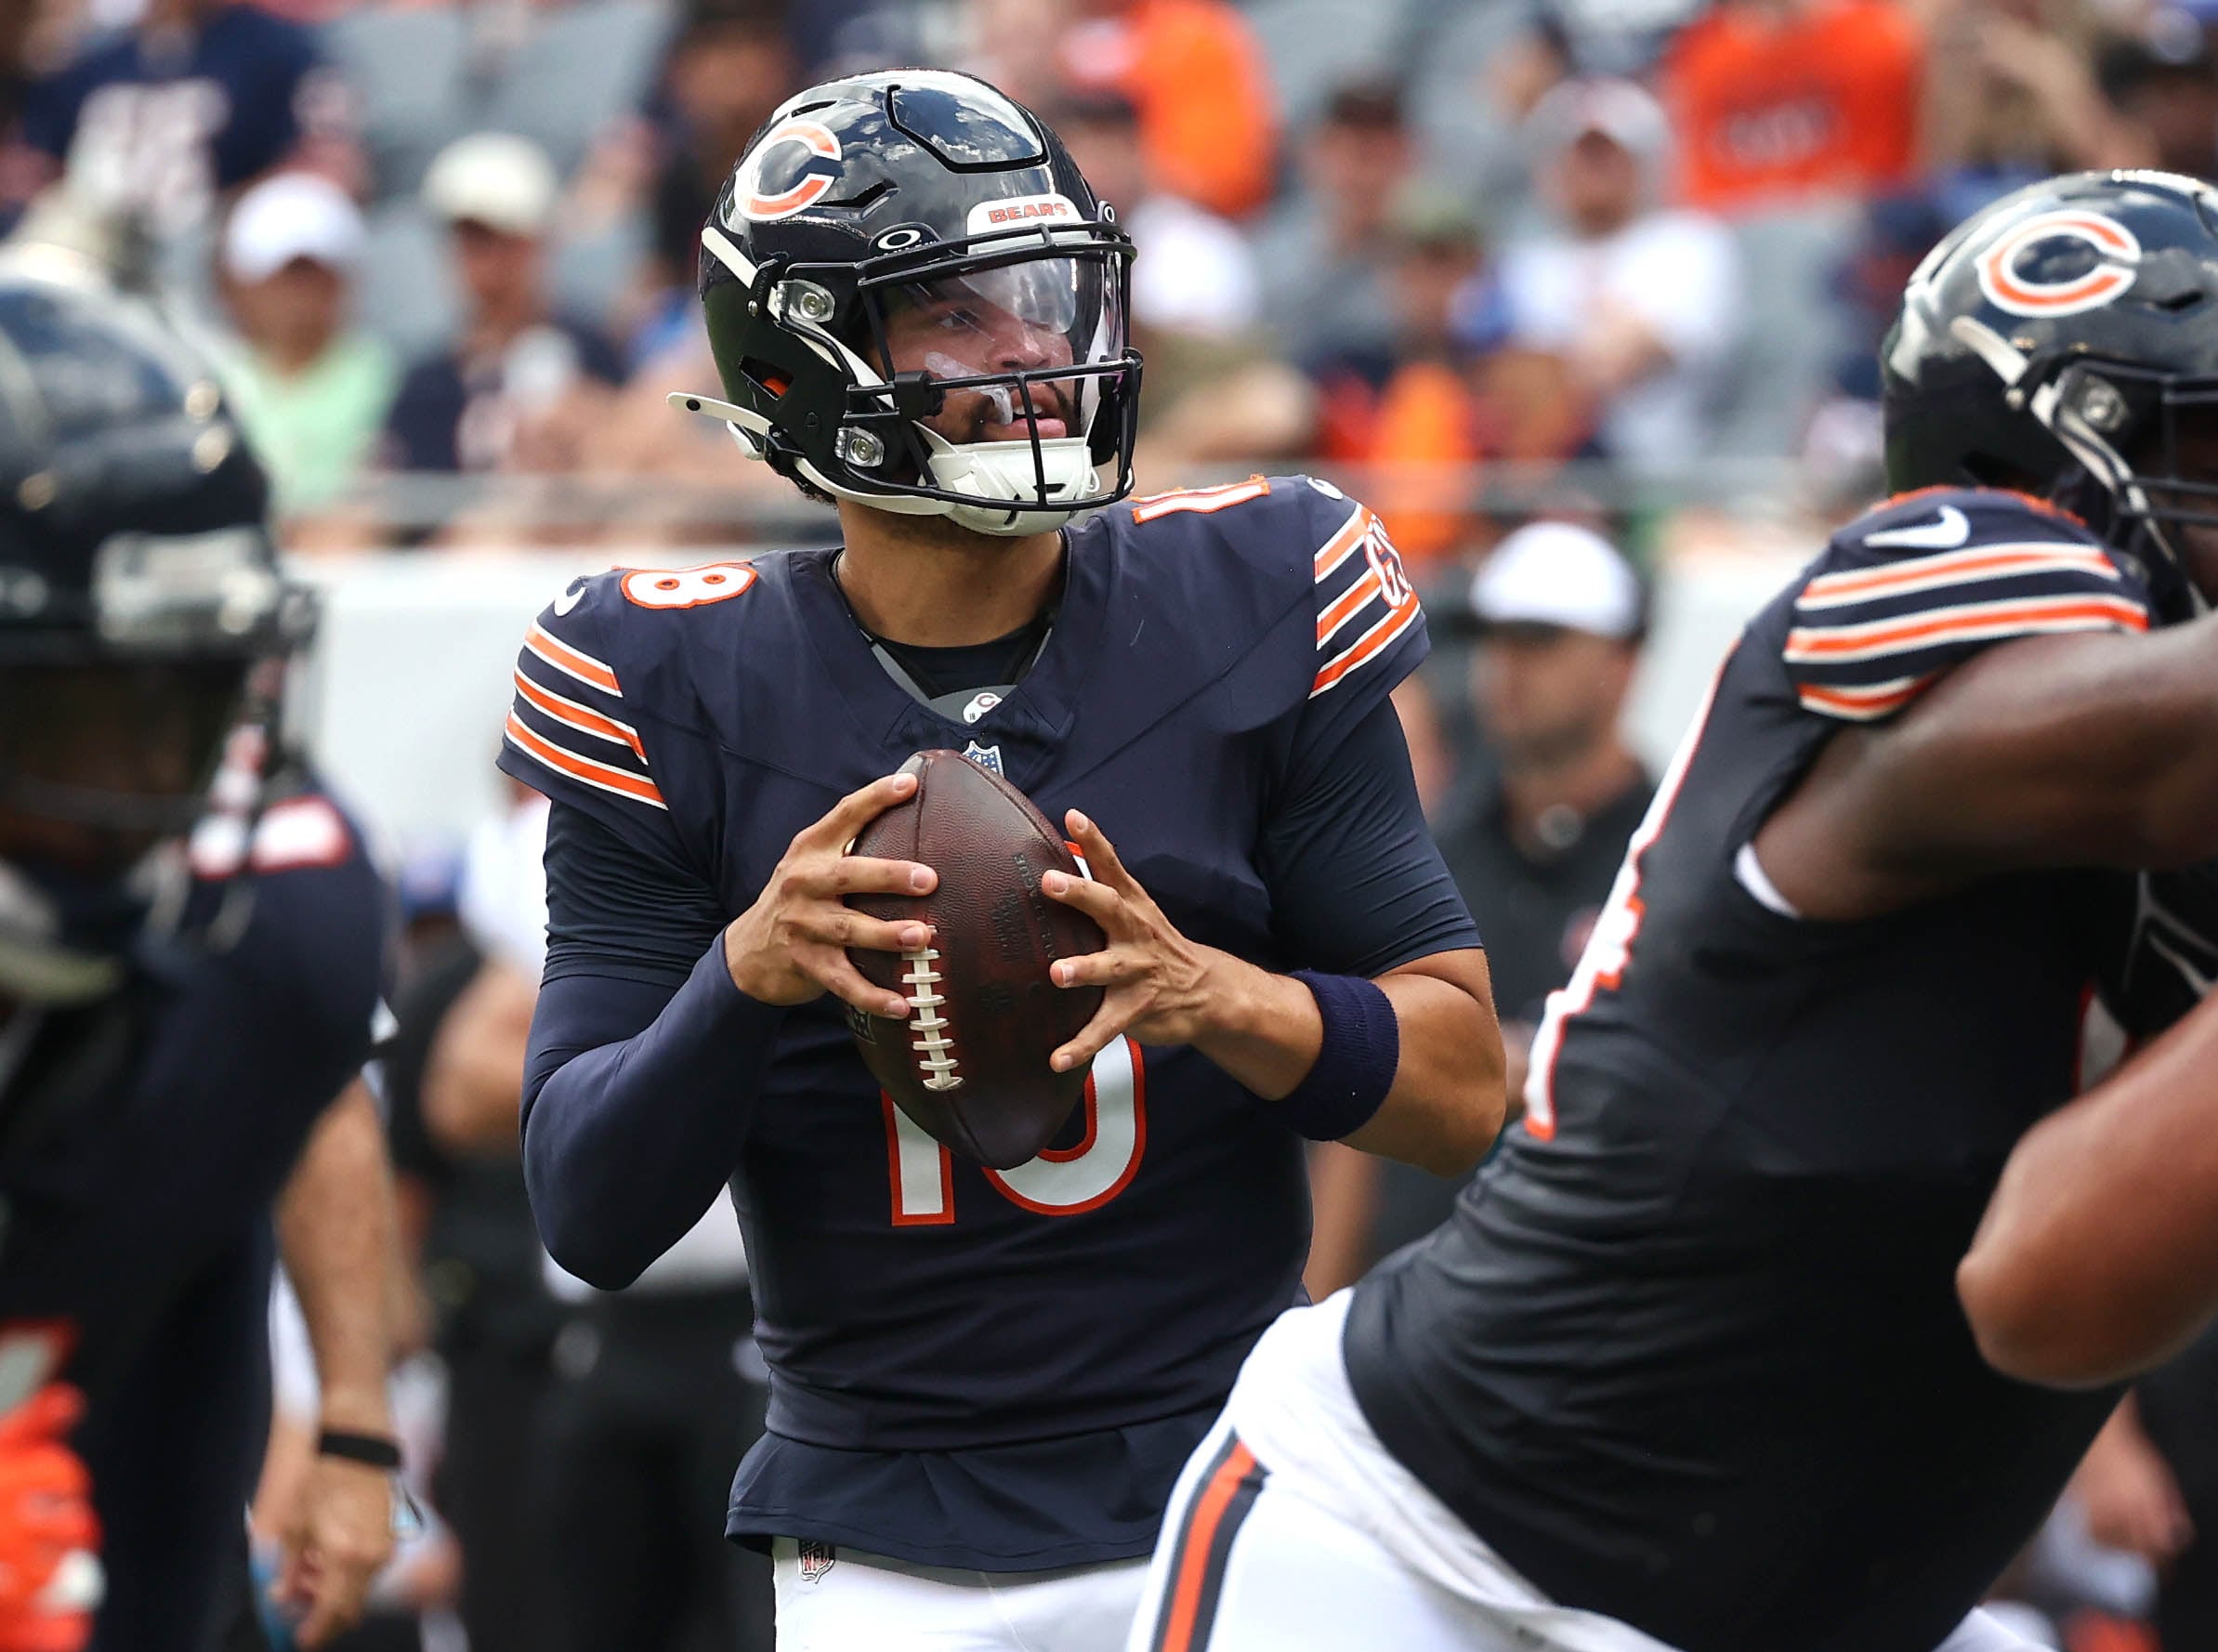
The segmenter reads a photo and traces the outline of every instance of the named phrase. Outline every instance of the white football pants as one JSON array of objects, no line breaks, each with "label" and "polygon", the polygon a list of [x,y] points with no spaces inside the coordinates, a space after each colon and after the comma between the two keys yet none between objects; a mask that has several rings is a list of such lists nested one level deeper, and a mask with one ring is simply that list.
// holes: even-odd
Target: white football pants
[{"label": "white football pants", "polygon": [[795,1541],[781,1538],[773,1542],[778,1652],[1122,1652],[1148,1565],[1143,1558],[1029,1573],[993,1573],[921,1566],[847,1550],[817,1551],[805,1568]]},{"label": "white football pants", "polygon": [[[1175,1491],[1125,1652],[1673,1652],[1672,1648],[1620,1620],[1555,1605],[1513,1570],[1385,1451],[1364,1420],[1347,1383],[1338,1346],[1348,1301],[1345,1292],[1315,1307],[1291,1310],[1265,1335],[1244,1368],[1224,1417],[1193,1454]],[[1936,1652],[2040,1652],[2038,1647],[1982,1613],[1972,1614]]]}]

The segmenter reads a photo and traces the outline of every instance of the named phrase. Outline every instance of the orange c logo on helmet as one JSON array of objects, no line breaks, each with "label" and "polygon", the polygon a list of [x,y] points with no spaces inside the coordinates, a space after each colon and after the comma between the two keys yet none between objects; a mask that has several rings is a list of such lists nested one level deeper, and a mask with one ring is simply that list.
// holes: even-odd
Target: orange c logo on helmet
[{"label": "orange c logo on helmet", "polygon": [[[2123,224],[2094,211],[2070,209],[2041,213],[2011,229],[1976,260],[1976,274],[1982,292],[1990,302],[2012,314],[2029,317],[2058,317],[2102,308],[2124,294],[2134,282],[2142,249],[2136,238]],[[2093,266],[2061,278],[2046,277],[2024,268],[2025,256],[2041,243],[2059,241],[2078,242],[2094,255]]]},{"label": "orange c logo on helmet", "polygon": [[781,145],[797,144],[810,154],[837,164],[842,158],[842,146],[834,134],[818,122],[790,118],[768,133],[746,159],[735,192],[735,210],[742,216],[758,221],[781,219],[804,211],[825,194],[838,178],[836,171],[809,170],[784,190],[768,195],[761,192],[760,177],[765,157]]}]

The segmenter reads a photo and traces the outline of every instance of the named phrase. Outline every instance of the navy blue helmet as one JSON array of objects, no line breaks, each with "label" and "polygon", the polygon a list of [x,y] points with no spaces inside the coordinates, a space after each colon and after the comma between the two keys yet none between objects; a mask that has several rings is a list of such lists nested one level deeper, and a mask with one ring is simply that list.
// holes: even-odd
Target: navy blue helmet
[{"label": "navy blue helmet", "polygon": [[230,418],[214,373],[152,305],[90,280],[64,280],[0,271],[0,997],[61,1004],[112,990],[154,910],[176,907],[183,872],[177,841],[203,811],[224,746],[247,715],[257,663],[283,654],[307,634],[310,610],[304,594],[282,579],[268,525],[268,479]]},{"label": "navy blue helmet", "polygon": [[700,295],[726,398],[673,397],[681,406],[727,421],[745,451],[812,491],[902,514],[944,516],[978,532],[1034,534],[1130,492],[1139,365],[1125,328],[1132,243],[1045,124],[984,82],[951,72],[885,72],[828,82],[789,98],[742,153],[702,232]]},{"label": "navy blue helmet", "polygon": [[2184,417],[2218,407],[2218,189],[2167,172],[2117,171],[2073,174],[2022,188],[1963,221],[1927,255],[1907,286],[1899,317],[1882,348],[1887,481],[1896,492],[1934,485],[1994,485],[2067,499],[2145,564],[2160,599],[2185,597],[2171,524],[2218,525],[2218,479],[2186,476],[2179,444]]}]

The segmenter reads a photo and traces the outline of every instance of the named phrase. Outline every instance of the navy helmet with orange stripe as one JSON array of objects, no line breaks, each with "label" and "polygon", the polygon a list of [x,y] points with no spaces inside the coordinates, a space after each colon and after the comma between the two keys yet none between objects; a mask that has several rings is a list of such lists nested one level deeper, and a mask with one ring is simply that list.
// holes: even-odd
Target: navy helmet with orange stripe
[{"label": "navy helmet with orange stripe", "polygon": [[1125,330],[1132,243],[1047,125],[1029,111],[974,76],[919,69],[853,76],[813,86],[785,102],[744,151],[702,232],[700,290],[725,398],[680,395],[673,402],[726,422],[743,450],[813,492],[907,515],[939,515],[984,534],[1035,534],[1130,492],[1139,364]]},{"label": "navy helmet with orange stripe", "polygon": [[114,986],[151,911],[181,874],[171,844],[202,812],[223,747],[253,703],[256,662],[288,650],[308,628],[307,598],[280,576],[267,521],[268,480],[230,418],[213,372],[152,304],[114,291],[94,276],[0,272],[0,999],[59,1003],[97,997]]},{"label": "navy helmet with orange stripe", "polygon": [[2183,576],[2181,553],[2193,531],[2218,528],[2218,189],[2184,176],[2143,170],[2072,174],[2017,190],[1962,222],[1926,256],[1907,285],[1897,321],[1882,347],[1887,481],[1897,492],[1933,485],[1999,485],[2068,502],[2143,566],[2165,608],[2199,604],[2218,577],[2218,557],[2198,583]]}]

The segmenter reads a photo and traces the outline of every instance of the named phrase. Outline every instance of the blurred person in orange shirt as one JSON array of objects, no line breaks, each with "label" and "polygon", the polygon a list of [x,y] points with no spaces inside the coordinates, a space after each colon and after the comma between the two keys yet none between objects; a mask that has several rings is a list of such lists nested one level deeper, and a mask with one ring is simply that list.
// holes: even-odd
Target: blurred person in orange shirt
[{"label": "blurred person in orange shirt", "polygon": [[1391,338],[1383,351],[1350,350],[1319,365],[1319,452],[1327,460],[1386,467],[1366,489],[1411,571],[1420,575],[1461,548],[1473,531],[1471,465],[1503,445],[1504,419],[1476,384],[1476,363],[1503,335],[1479,225],[1456,195],[1439,186],[1417,183],[1398,192],[1383,228]]},{"label": "blurred person in orange shirt", "polygon": [[1680,194],[1691,205],[1729,213],[1832,193],[1863,196],[1896,188],[1910,177],[1916,162],[1923,40],[1916,20],[1892,0],[1726,0],[1684,31],[1665,58],[1660,84],[1679,146]]},{"label": "blurred person in orange shirt", "polygon": [[1158,186],[1224,216],[1241,217],[1264,204],[1273,190],[1276,151],[1276,118],[1266,62],[1247,19],[1224,0],[1079,0],[1075,20],[1062,37],[1058,57],[1062,74],[1074,92],[1121,94],[1139,110],[1150,174]]}]

